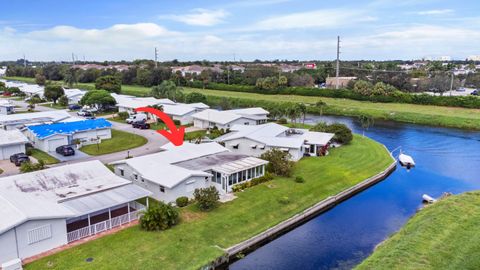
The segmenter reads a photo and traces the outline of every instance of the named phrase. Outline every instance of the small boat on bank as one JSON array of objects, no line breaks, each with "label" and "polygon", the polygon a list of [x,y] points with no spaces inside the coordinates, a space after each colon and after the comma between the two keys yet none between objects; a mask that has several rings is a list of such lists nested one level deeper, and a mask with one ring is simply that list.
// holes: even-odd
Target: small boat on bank
[{"label": "small boat on bank", "polygon": [[437,200],[427,194],[423,194],[422,197],[423,201],[427,203],[433,203],[437,201]]},{"label": "small boat on bank", "polygon": [[401,154],[398,156],[399,161],[401,165],[408,168],[416,166],[415,165],[415,163],[412,157],[403,153],[399,153]]}]

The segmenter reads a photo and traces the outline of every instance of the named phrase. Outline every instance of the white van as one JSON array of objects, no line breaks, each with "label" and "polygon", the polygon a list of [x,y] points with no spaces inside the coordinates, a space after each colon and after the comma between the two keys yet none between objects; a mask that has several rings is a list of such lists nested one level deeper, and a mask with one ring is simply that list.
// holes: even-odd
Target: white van
[{"label": "white van", "polygon": [[130,117],[126,119],[126,121],[129,125],[130,124],[137,122],[146,121],[147,119],[147,115],[142,113],[138,113],[136,114],[130,115]]}]

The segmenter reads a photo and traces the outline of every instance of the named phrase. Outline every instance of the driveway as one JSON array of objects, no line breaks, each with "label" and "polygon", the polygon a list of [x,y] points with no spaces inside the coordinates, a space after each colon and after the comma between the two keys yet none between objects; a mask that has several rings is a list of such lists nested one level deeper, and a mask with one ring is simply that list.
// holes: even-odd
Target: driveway
[{"label": "driveway", "polygon": [[[11,163],[10,160],[0,160],[0,169],[4,170],[2,174],[0,174],[0,180],[1,182],[1,177],[4,177],[18,174],[20,173],[19,168],[21,167],[16,167],[15,164]],[[36,163],[37,161],[35,158],[31,157],[30,158],[31,162]]]},{"label": "driveway", "polygon": [[49,152],[48,154],[56,158],[62,162],[72,161],[79,160],[84,160],[89,157],[90,157],[89,155],[76,149],[75,150],[75,155],[71,156],[64,156],[59,154],[55,152]]}]

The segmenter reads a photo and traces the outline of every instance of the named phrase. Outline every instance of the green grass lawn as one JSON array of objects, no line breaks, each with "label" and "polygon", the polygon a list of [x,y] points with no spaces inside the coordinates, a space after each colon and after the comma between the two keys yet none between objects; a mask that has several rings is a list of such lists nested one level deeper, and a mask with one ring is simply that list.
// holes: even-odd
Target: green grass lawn
[{"label": "green grass lawn", "polygon": [[142,136],[131,133],[118,130],[112,129],[112,139],[103,140],[99,145],[95,144],[83,146],[80,150],[85,153],[93,156],[108,154],[127,150],[142,146],[148,142],[148,140]]},{"label": "green grass lawn", "polygon": [[[214,97],[223,97],[243,99],[248,99],[253,101],[290,102],[296,102],[308,104],[314,104],[320,100],[326,102],[328,106],[324,109],[325,114],[349,116],[368,115],[378,119],[382,119],[403,122],[429,125],[472,129],[480,129],[480,109],[472,109],[452,107],[395,103],[378,103],[337,98],[317,97],[293,95],[266,95],[254,93],[246,93],[229,91],[211,90],[183,87],[185,93],[198,92]],[[147,87],[140,86],[122,85],[122,94],[141,96],[148,96],[151,89]],[[89,84],[82,84],[78,87],[92,88],[95,84],[91,83]],[[16,79],[23,80],[23,78],[13,77]],[[25,78],[29,80],[32,78]]]},{"label": "green grass lawn", "polygon": [[[383,146],[369,139],[356,135],[351,144],[331,150],[330,156],[301,159],[295,167],[294,176],[304,176],[306,183],[295,183],[292,178],[276,178],[269,182],[250,188],[243,192],[237,193],[238,198],[230,202],[221,205],[216,209],[208,213],[199,212],[194,204],[181,209],[181,223],[164,232],[146,232],[135,226],[47,257],[27,265],[24,269],[183,269],[197,269],[223,254],[222,248],[227,248],[259,233],[324,199],[341,191],[387,168],[393,161]],[[285,205],[278,202],[278,198],[288,196],[291,202]],[[94,257],[93,263],[84,262],[87,257]]]},{"label": "green grass lawn", "polygon": [[399,231],[379,246],[374,253],[356,268],[357,270],[378,269],[451,269],[480,269],[480,191],[475,191],[449,197],[438,202],[420,211]]},{"label": "green grass lawn", "polygon": [[59,163],[60,161],[56,158],[50,155],[49,154],[38,149],[31,149],[31,156],[38,160],[43,160],[47,165]]},{"label": "green grass lawn", "polygon": [[38,106],[40,106],[50,108],[61,110],[63,110],[67,109],[67,106],[63,106],[58,104],[57,102],[57,104],[49,103],[45,103],[41,104],[38,104]]}]

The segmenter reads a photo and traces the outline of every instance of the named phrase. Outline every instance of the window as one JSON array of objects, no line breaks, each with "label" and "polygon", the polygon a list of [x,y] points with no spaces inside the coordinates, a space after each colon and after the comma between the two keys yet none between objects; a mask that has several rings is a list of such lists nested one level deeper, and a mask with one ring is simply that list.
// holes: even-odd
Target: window
[{"label": "window", "polygon": [[52,237],[51,229],[51,225],[49,224],[27,231],[28,237],[28,244],[32,244],[48,239]]},{"label": "window", "polygon": [[237,183],[238,177],[236,172],[234,175],[233,173],[233,179],[232,183],[235,184]]},{"label": "window", "polygon": [[231,186],[233,183],[233,175],[230,175],[228,180],[228,184]]},{"label": "window", "polygon": [[139,175],[135,174],[133,175],[135,180],[138,180],[138,176]]},{"label": "window", "polygon": [[165,193],[165,187],[161,186],[159,186],[160,192]]},{"label": "window", "polygon": [[247,171],[242,171],[242,181],[245,181],[247,178]]},{"label": "window", "polygon": [[123,176],[124,176],[124,170],[123,169],[119,169],[120,175]]}]

